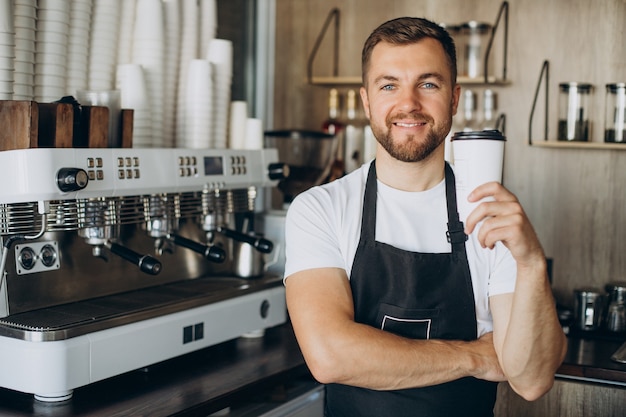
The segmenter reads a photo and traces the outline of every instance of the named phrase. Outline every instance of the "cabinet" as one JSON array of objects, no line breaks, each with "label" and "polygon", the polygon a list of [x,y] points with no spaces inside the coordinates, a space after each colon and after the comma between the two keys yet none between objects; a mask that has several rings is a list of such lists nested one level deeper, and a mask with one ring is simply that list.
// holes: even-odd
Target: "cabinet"
[{"label": "cabinet", "polygon": [[495,417],[518,417],[541,416],[564,417],[568,416],[605,417],[622,417],[626,408],[626,387],[603,384],[577,382],[564,380],[556,380],[552,389],[544,396],[533,402],[525,401],[514,392],[507,383],[500,383],[498,387],[498,394],[494,413]]}]

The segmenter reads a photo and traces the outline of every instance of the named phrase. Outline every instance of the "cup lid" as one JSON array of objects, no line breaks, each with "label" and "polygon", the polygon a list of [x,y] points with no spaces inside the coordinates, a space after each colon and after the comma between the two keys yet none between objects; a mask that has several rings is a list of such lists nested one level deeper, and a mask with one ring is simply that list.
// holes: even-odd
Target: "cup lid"
[{"label": "cup lid", "polygon": [[498,130],[485,130],[481,131],[473,131],[465,132],[467,131],[458,132],[454,133],[451,139],[452,141],[459,140],[478,140],[476,139],[485,140],[495,140],[506,141],[506,137]]}]

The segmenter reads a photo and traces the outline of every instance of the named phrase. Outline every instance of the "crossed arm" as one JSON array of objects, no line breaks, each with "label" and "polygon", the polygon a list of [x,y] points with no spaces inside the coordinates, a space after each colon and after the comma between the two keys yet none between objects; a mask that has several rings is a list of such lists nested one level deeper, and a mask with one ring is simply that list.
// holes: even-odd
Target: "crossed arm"
[{"label": "crossed arm", "polygon": [[533,230],[516,198],[500,185],[493,183],[478,188],[473,198],[478,199],[488,195],[494,196],[495,202],[480,205],[467,220],[466,232],[471,233],[480,219],[484,221],[479,232],[479,239],[484,246],[491,247],[501,240],[511,251],[518,264],[518,278],[514,293],[490,297],[490,306],[494,320],[494,331],[470,342],[442,340],[412,340],[355,322],[351,290],[345,270],[338,268],[324,268],[301,271],[286,278],[287,302],[292,323],[306,362],[315,378],[322,383],[338,383],[380,390],[388,390],[433,385],[469,376],[492,381],[507,381],[515,391],[527,400],[537,399],[552,387],[555,372],[565,355],[565,337],[558,322],[547,277],[544,255]]}]

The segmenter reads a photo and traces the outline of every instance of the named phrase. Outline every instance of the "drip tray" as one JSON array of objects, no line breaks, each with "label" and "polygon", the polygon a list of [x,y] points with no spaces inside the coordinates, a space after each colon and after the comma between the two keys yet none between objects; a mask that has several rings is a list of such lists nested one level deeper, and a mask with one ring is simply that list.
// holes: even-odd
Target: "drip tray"
[{"label": "drip tray", "polygon": [[280,285],[283,281],[278,277],[268,276],[254,280],[229,277],[211,277],[194,279],[108,296],[15,314],[0,319],[0,335],[32,341],[48,341],[61,340],[138,321],[152,318],[228,299]]}]

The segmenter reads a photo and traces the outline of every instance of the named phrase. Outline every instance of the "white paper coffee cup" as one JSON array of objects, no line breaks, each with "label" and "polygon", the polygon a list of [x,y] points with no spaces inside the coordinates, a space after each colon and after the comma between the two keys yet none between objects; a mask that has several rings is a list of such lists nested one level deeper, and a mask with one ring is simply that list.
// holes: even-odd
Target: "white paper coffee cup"
[{"label": "white paper coffee cup", "polygon": [[486,131],[456,132],[451,139],[453,151],[457,201],[461,221],[464,221],[471,212],[480,202],[473,203],[467,202],[467,197],[474,189],[483,184],[494,181],[501,182],[503,168],[505,137],[497,130],[484,130]]}]

